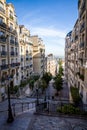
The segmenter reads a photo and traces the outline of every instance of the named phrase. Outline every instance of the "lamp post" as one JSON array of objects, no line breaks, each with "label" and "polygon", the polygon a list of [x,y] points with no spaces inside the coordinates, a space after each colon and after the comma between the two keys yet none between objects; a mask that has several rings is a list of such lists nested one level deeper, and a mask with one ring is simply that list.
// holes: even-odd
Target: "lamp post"
[{"label": "lamp post", "polygon": [[8,91],[8,114],[7,123],[9,123],[13,122],[14,118],[13,118],[11,106],[10,95],[10,83],[9,82],[10,78],[9,76],[7,80],[8,84],[7,83]]},{"label": "lamp post", "polygon": [[38,88],[36,88],[37,98],[37,102],[36,100],[37,106],[39,104],[38,95]]}]

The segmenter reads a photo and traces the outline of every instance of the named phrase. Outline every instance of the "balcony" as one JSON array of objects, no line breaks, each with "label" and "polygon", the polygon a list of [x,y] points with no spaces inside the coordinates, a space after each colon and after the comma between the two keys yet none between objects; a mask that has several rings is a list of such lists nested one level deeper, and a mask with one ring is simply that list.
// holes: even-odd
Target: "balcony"
[{"label": "balcony", "polygon": [[15,67],[16,66],[14,62],[13,64],[12,62],[11,67]]},{"label": "balcony", "polygon": [[0,22],[0,27],[6,28],[6,24],[4,22]]},{"label": "balcony", "polygon": [[21,67],[21,70],[25,69],[23,68],[25,67]]},{"label": "balcony", "polygon": [[32,64],[30,64],[30,67],[32,67]]},{"label": "balcony", "polygon": [[12,50],[10,53],[11,56],[14,56],[15,54],[14,50],[13,52]]},{"label": "balcony", "polygon": [[21,63],[23,60],[23,58],[21,58]]},{"label": "balcony", "polygon": [[3,70],[8,69],[8,65],[4,64],[5,65],[1,65],[1,70]]},{"label": "balcony", "polygon": [[11,20],[14,20],[14,17],[11,15],[9,16]]},{"label": "balcony", "polygon": [[80,33],[82,33],[85,29],[85,23],[83,22],[80,29]]},{"label": "balcony", "polygon": [[5,14],[5,10],[1,7],[0,6],[0,11]]},{"label": "balcony", "polygon": [[84,42],[83,42],[79,44],[79,48],[84,48]]},{"label": "balcony", "polygon": [[18,42],[15,42],[15,45],[18,46]]},{"label": "balcony", "polygon": [[30,60],[32,60],[32,57],[30,57]]},{"label": "balcony", "polygon": [[15,55],[18,56],[18,52],[15,52]]},{"label": "balcony", "polygon": [[1,55],[2,57],[6,57],[7,56],[7,52],[5,51],[1,51]]},{"label": "balcony", "polygon": [[30,60],[28,59],[30,58],[26,58],[26,61]]},{"label": "balcony", "polygon": [[16,45],[13,43],[15,43],[13,39],[11,39],[10,42],[10,44]]},{"label": "balcony", "polygon": [[0,36],[0,42],[1,42],[5,43],[6,41],[6,37],[4,36]]},{"label": "balcony", "polygon": [[75,40],[78,40],[78,35],[76,35],[75,38]]},{"label": "balcony", "polygon": [[14,64],[17,66],[20,66],[20,63],[18,62]]}]

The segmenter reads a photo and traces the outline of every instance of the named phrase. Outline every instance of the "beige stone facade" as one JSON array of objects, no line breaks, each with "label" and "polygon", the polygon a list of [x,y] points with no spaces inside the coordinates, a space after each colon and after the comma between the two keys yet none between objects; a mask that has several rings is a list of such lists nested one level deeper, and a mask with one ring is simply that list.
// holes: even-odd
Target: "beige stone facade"
[{"label": "beige stone facade", "polygon": [[31,37],[33,41],[33,74],[37,75],[41,75],[39,76],[42,77],[44,72],[44,67],[45,53],[45,45],[43,44],[43,40],[36,35],[37,36],[33,36]]},{"label": "beige stone facade", "polygon": [[20,64],[18,56],[19,58],[19,51],[18,34],[18,29],[17,18],[15,12],[14,6],[11,4],[6,4],[6,1],[4,0],[0,0],[0,93],[1,97],[4,96],[5,96],[7,89],[7,83],[6,81],[8,76],[10,80],[10,86],[13,87],[15,85],[19,84],[18,81],[19,76],[18,73],[19,66]]},{"label": "beige stone facade", "polygon": [[20,62],[20,80],[24,81],[22,80],[30,78],[31,74],[32,76],[33,70],[33,45],[32,40],[30,36],[30,31],[23,26],[25,25],[20,25],[19,28],[19,48]]},{"label": "beige stone facade", "polygon": [[38,74],[41,76],[43,75],[44,71],[44,65],[45,51],[45,47],[43,43],[42,39],[37,36],[30,36],[30,31],[23,25],[18,25],[17,20],[17,18],[14,7],[11,3],[7,4],[6,1],[7,0],[0,0],[0,101],[7,96],[7,87],[9,82],[10,87],[14,87],[16,85],[20,85],[20,82],[24,80],[29,79],[31,75]]},{"label": "beige stone facade", "polygon": [[65,52],[65,75],[67,76],[65,76],[68,82],[69,88],[70,86],[77,87],[79,88],[79,92],[82,98],[83,102],[83,103],[87,103],[87,1],[85,0],[79,0],[78,3],[78,19],[75,24],[73,30],[69,33],[68,33],[66,37]]},{"label": "beige stone facade", "polygon": [[57,62],[54,56],[52,55],[54,54],[49,54],[46,59],[47,64],[46,62],[46,68],[47,70],[46,71],[51,73],[53,75],[51,76],[56,76],[57,72]]}]

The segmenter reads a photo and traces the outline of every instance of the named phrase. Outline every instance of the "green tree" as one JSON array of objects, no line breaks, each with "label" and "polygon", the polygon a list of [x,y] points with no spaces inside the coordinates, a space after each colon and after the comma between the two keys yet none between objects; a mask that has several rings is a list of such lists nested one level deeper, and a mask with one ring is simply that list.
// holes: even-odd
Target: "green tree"
[{"label": "green tree", "polygon": [[57,78],[55,80],[54,87],[57,91],[57,95],[58,93],[62,88],[62,79],[60,75],[57,75]]},{"label": "green tree", "polygon": [[63,67],[61,66],[59,66],[59,74],[62,75],[63,75]]},{"label": "green tree", "polygon": [[42,89],[42,94],[44,92],[47,87],[47,84],[45,80],[41,80],[40,83],[39,87]]},{"label": "green tree", "polygon": [[78,105],[81,100],[80,94],[79,93],[79,89],[75,87],[70,87],[71,94],[73,101],[75,105]]},{"label": "green tree", "polygon": [[31,79],[33,80],[30,80],[29,85],[32,90],[33,90],[34,86],[35,80]]},{"label": "green tree", "polygon": [[46,72],[47,73],[43,74],[42,80],[45,80],[48,86],[49,81],[52,79],[52,75],[49,71],[48,73]]}]

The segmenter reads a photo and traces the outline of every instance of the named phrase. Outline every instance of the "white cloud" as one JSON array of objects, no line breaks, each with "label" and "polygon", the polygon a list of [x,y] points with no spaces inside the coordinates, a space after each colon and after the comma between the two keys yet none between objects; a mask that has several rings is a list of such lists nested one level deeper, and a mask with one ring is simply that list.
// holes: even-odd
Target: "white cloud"
[{"label": "white cloud", "polygon": [[66,32],[59,30],[49,28],[45,28],[35,27],[36,28],[32,28],[32,33],[34,34],[38,34],[40,36],[50,37],[54,37],[65,38]]}]

